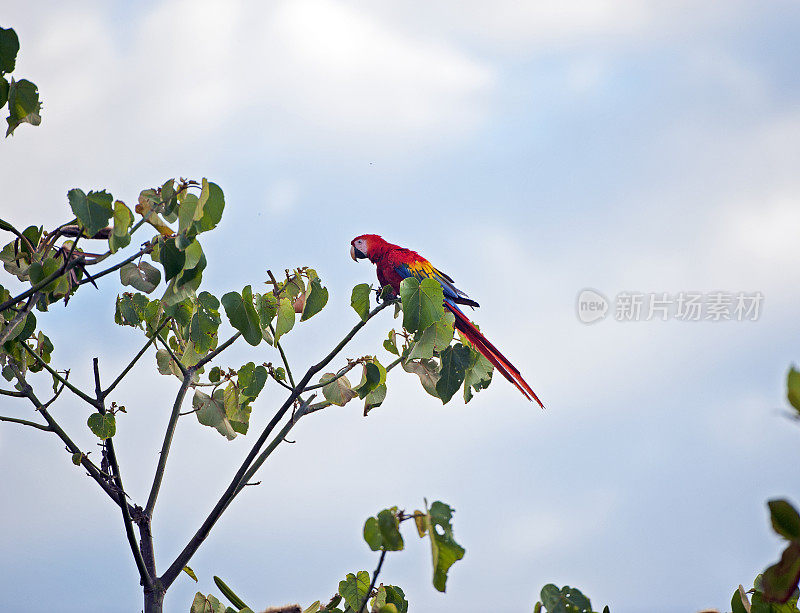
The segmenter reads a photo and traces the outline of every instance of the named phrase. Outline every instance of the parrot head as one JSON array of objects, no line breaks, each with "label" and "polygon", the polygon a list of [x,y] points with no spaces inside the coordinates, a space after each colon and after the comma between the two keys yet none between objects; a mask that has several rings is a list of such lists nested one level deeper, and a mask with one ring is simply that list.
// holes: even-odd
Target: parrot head
[{"label": "parrot head", "polygon": [[377,242],[383,242],[380,236],[372,234],[365,234],[357,237],[351,241],[351,246],[350,253],[351,257],[354,261],[358,261],[358,259],[364,259],[370,257],[370,249],[371,245],[376,246]]}]

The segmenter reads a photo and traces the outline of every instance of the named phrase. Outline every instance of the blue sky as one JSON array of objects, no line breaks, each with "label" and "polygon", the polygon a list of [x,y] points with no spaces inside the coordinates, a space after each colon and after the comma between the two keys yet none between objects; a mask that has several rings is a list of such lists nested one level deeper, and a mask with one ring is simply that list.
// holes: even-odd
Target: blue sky
[{"label": "blue sky", "polygon": [[[798,356],[799,243],[800,81],[796,67],[800,10],[796,3],[635,1],[575,2],[347,2],[331,0],[261,3],[172,0],[134,4],[91,2],[16,4],[3,12],[22,40],[17,73],[36,82],[45,103],[41,128],[22,127],[0,150],[3,216],[18,224],[59,222],[67,216],[66,190],[105,188],[131,205],[140,191],[171,176],[208,177],[223,187],[228,202],[221,226],[203,242],[210,261],[203,283],[218,294],[266,279],[265,270],[311,264],[332,292],[328,309],[286,340],[286,351],[301,364],[311,363],[351,327],[350,287],[375,278],[371,266],[347,258],[351,237],[369,231],[419,250],[482,304],[474,319],[520,369],[549,408],[536,411],[501,379],[465,406],[455,400],[443,407],[423,392],[412,376],[393,372],[388,400],[365,420],[356,406],[326,410],[295,427],[296,444],[282,448],[259,474],[263,484],[239,498],[191,563],[201,583],[181,578],[168,593],[167,611],[187,610],[195,590],[213,591],[212,574],[222,575],[256,606],[327,598],[345,573],[374,567],[376,559],[360,538],[364,518],[393,503],[415,509],[424,497],[450,502],[466,557],[452,568],[446,596],[431,587],[429,551],[417,541],[388,559],[381,579],[403,586],[415,611],[530,611],[543,584],[575,585],[616,613],[655,613],[729,607],[730,594],[778,557],[779,543],[770,530],[764,501],[777,495],[800,501],[796,484],[797,430],[782,414],[784,372]],[[4,598],[15,611],[131,611],[140,606],[139,590],[117,512],[45,433],[0,427],[0,459],[7,467],[0,485],[3,557],[0,563]],[[180,422],[156,518],[157,555],[162,569],[194,532],[248,447],[247,436],[230,443],[186,417]],[[576,296],[588,286],[612,298],[620,292],[763,292],[763,312],[755,322],[602,321],[587,327],[576,318]],[[114,282],[77,294],[68,313],[57,307],[43,322],[58,346],[54,361],[88,384],[91,356],[100,355],[109,377],[121,367],[140,337],[113,324]],[[153,374],[150,363],[139,366],[116,398],[130,410],[119,425],[118,452],[128,488],[139,501],[146,494],[176,381]],[[85,447],[92,444],[85,406],[66,398],[54,413]],[[386,317],[358,339],[351,354],[375,353],[390,323]],[[254,424],[266,422],[281,394],[267,389],[253,411]],[[268,347],[232,350],[229,362],[275,360]],[[3,401],[3,414],[24,415],[28,408]]]}]

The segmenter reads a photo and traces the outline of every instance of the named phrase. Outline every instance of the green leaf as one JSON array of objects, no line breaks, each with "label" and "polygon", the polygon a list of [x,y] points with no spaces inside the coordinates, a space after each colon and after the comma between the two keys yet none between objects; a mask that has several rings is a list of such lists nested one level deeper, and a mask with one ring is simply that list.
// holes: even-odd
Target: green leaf
[{"label": "green leaf", "polygon": [[368,592],[370,584],[370,579],[369,574],[365,571],[359,571],[355,576],[353,573],[348,573],[345,579],[339,583],[339,593],[344,599],[347,605],[354,611],[358,611]]},{"label": "green leaf", "polygon": [[746,595],[742,586],[740,585],[738,589],[735,590],[731,599],[731,603],[732,613],[748,613],[748,609],[750,605],[749,600],[746,608],[743,600],[746,599]]},{"label": "green leaf", "polygon": [[112,203],[113,197],[105,191],[99,192],[89,192],[88,196],[81,189],[75,188],[68,192],[68,198],[72,211],[85,229],[88,236],[93,236],[107,225],[113,214]]},{"label": "green leaf", "polygon": [[158,285],[161,279],[161,275],[160,271],[150,264],[145,261],[141,261],[138,265],[131,262],[124,265],[120,270],[120,279],[123,285],[132,287],[146,293],[151,293]]},{"label": "green leaf", "polygon": [[470,348],[460,343],[447,348],[441,355],[441,364],[440,377],[436,385],[437,394],[444,405],[448,402],[459,388],[465,379],[466,368],[469,363],[470,357]]},{"label": "green leaf", "polygon": [[292,300],[286,297],[281,297],[278,305],[277,318],[275,326],[275,342],[277,343],[279,339],[293,328],[295,321],[295,313]]},{"label": "green leaf", "polygon": [[363,532],[365,541],[374,552],[384,548],[388,551],[398,551],[404,549],[404,544],[402,536],[399,531],[399,522],[396,515],[397,507],[390,509],[385,509],[379,512],[377,517],[371,517],[366,520]]},{"label": "green leaf", "polygon": [[41,121],[40,111],[41,105],[37,86],[33,83],[25,79],[15,81],[13,77],[9,85],[8,96],[8,105],[9,115],[6,120],[9,126],[6,133],[6,137],[13,134],[17,127],[23,123],[28,123],[35,126],[40,125]]},{"label": "green leaf", "polygon": [[239,369],[238,374],[238,383],[242,394],[252,399],[256,398],[263,388],[268,377],[267,369],[262,365],[255,366],[254,362],[248,362]]},{"label": "green leaf", "polygon": [[326,373],[320,378],[320,383],[325,384],[322,389],[323,396],[328,401],[337,406],[343,406],[358,395],[351,387],[350,383],[346,376],[337,377],[334,381],[335,373]]},{"label": "green leaf", "polygon": [[0,28],[0,73],[9,73],[14,71],[16,59],[19,49],[19,42],[18,37],[14,29],[10,28]]},{"label": "green leaf", "polygon": [[164,268],[165,276],[165,281],[169,281],[176,276],[183,270],[186,260],[186,253],[178,248],[174,237],[166,240],[161,244],[159,252],[159,260]]},{"label": "green leaf", "polygon": [[378,513],[377,520],[383,542],[382,547],[389,551],[398,551],[404,549],[404,542],[402,536],[399,531],[399,522],[396,515],[396,510],[384,509]]},{"label": "green leaf", "polygon": [[351,298],[351,305],[356,312],[363,321],[366,321],[370,308],[370,285],[363,283],[353,287]]},{"label": "green leaf", "polygon": [[184,566],[183,571],[184,572],[188,575],[196,582],[198,582],[197,576],[196,575],[192,569],[188,566]]},{"label": "green leaf", "polygon": [[258,345],[262,339],[262,334],[259,324],[259,317],[254,308],[250,286],[246,286],[243,290],[242,295],[235,292],[230,292],[224,295],[221,301],[231,325],[236,329],[240,331],[247,342],[254,346]]},{"label": "green leaf", "polygon": [[166,349],[158,349],[156,353],[156,359],[158,372],[163,375],[173,375],[181,380],[183,376],[177,364]]},{"label": "green leaf", "polygon": [[197,219],[196,227],[198,233],[209,231],[215,227],[220,222],[225,205],[223,192],[218,185],[203,178],[202,183],[202,188],[199,200],[198,210],[201,215]]},{"label": "green leaf", "polygon": [[541,600],[548,612],[581,613],[592,613],[590,600],[582,594],[578,589],[565,586],[560,590],[554,584],[548,584],[542,588],[540,596]]},{"label": "green leaf", "polygon": [[403,368],[406,372],[417,374],[423,387],[427,393],[438,398],[437,385],[440,377],[438,369],[438,363],[434,360],[421,360],[415,361],[400,362]]},{"label": "green leaf", "polygon": [[197,592],[190,608],[190,613],[226,613],[225,607],[217,598],[210,594],[206,596],[199,592]]},{"label": "green leaf", "polygon": [[795,409],[796,411],[800,412],[800,371],[795,370],[795,368],[791,367],[787,377],[787,396],[788,400]]},{"label": "green leaf", "polygon": [[116,431],[116,427],[114,415],[110,413],[102,414],[98,412],[93,414],[88,418],[87,423],[91,431],[102,440],[103,440],[113,437]]},{"label": "green leaf", "polygon": [[400,355],[397,345],[396,340],[396,333],[394,329],[391,329],[388,334],[388,338],[383,341],[383,347],[389,352],[395,355]]},{"label": "green leaf", "polygon": [[82,460],[85,456],[82,452],[77,452],[72,454],[72,463],[77,466],[81,464]]},{"label": "green leaf", "polygon": [[246,434],[249,426],[249,420],[251,412],[251,408],[249,404],[249,399],[241,397],[238,386],[231,381],[223,391],[223,400],[226,417],[234,431],[242,434]]},{"label": "green leaf", "polygon": [[793,506],[787,500],[777,499],[768,501],[773,529],[780,535],[789,540],[800,540],[800,516]]},{"label": "green leaf", "polygon": [[214,576],[213,579],[215,583],[222,593],[238,610],[249,609],[249,608],[239,596],[218,576]]},{"label": "green leaf", "polygon": [[216,428],[218,432],[230,440],[236,438],[236,433],[228,419],[225,411],[223,390],[217,390],[210,396],[196,389],[192,404],[196,411],[196,415],[199,422],[203,425]]},{"label": "green leaf", "polygon": [[10,90],[10,85],[8,81],[4,77],[0,77],[0,109],[7,103]]},{"label": "green leaf", "polygon": [[422,331],[442,317],[444,313],[442,287],[436,279],[427,278],[419,282],[415,277],[410,277],[401,281],[400,292],[403,310],[403,327],[410,332]]},{"label": "green leaf", "polygon": [[451,312],[445,312],[442,317],[424,330],[414,345],[407,359],[429,359],[433,358],[435,352],[441,352],[449,345],[453,338],[455,317]]},{"label": "green leaf", "polygon": [[376,551],[380,550],[383,544],[383,538],[381,534],[377,518],[375,517],[369,517],[366,521],[364,526],[363,533],[364,540],[366,541],[372,551]]},{"label": "green leaf", "polygon": [[465,551],[454,539],[451,522],[453,511],[449,506],[439,501],[434,501],[426,515],[426,526],[431,545],[433,564],[433,585],[439,592],[444,592],[449,568],[458,560],[463,558]]},{"label": "green leaf", "polygon": [[386,594],[386,601],[387,605],[394,605],[396,608],[398,613],[407,613],[409,604],[405,597],[403,590],[399,586],[386,585],[382,587]]},{"label": "green leaf", "polygon": [[488,387],[490,385],[493,372],[493,367],[489,360],[470,347],[470,355],[469,362],[466,367],[464,381],[464,399],[465,403],[469,402],[473,396],[473,390],[477,392]]},{"label": "green leaf", "polygon": [[220,304],[219,300],[215,296],[205,291],[199,294],[197,298],[197,308],[192,317],[190,327],[190,338],[194,343],[196,348],[200,353],[204,354],[216,347],[218,338],[217,333],[221,319],[218,311]]},{"label": "green leaf", "polygon": [[215,383],[219,382],[221,378],[221,370],[219,366],[215,366],[211,368],[208,377],[210,382]]},{"label": "green leaf", "polygon": [[302,611],[302,613],[319,613],[321,609],[321,601],[317,600]]},{"label": "green leaf", "polygon": [[116,303],[115,322],[120,325],[127,325],[135,327],[141,327],[142,322],[145,321],[147,308],[149,303],[148,299],[142,294],[126,292],[118,296]]},{"label": "green leaf", "polygon": [[327,303],[329,295],[327,288],[322,287],[318,278],[314,278],[311,282],[305,299],[305,303],[300,321],[305,321],[322,310]]},{"label": "green leaf", "polygon": [[109,247],[113,254],[120,249],[125,247],[129,244],[131,239],[129,232],[134,220],[133,215],[129,208],[121,201],[118,200],[114,202],[113,215],[113,231],[109,239]]},{"label": "green leaf", "polygon": [[359,398],[363,399],[380,385],[386,382],[386,370],[376,359],[363,363],[363,370],[361,382],[353,389],[358,393]]},{"label": "green leaf", "polygon": [[381,383],[365,397],[364,416],[366,416],[371,410],[380,406],[386,398],[387,392],[387,387],[385,383]]}]

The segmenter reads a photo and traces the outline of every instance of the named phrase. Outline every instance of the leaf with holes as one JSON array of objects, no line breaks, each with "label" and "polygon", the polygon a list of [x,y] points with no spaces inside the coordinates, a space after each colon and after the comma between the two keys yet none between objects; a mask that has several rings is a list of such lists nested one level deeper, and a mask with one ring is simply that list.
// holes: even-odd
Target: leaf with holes
[{"label": "leaf with holes", "polygon": [[453,511],[449,506],[439,501],[435,501],[427,512],[426,517],[426,528],[430,539],[433,563],[433,585],[439,592],[444,592],[449,568],[458,560],[463,558],[465,551],[454,539],[451,522]]}]

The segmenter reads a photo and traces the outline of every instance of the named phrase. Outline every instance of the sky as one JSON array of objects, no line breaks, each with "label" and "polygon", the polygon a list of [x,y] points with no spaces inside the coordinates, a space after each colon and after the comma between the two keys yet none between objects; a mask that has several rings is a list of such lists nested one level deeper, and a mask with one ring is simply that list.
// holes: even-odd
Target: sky
[{"label": "sky", "polygon": [[[349,240],[367,231],[420,251],[482,305],[472,316],[528,380],[548,409],[539,410],[499,377],[466,406],[456,398],[444,407],[401,370],[391,372],[388,400],[365,419],[355,402],[305,418],[259,473],[260,487],[246,488],[190,563],[200,583],[183,576],[169,589],[165,611],[187,611],[195,592],[217,592],[211,577],[219,574],[254,607],[329,598],[346,572],[374,569],[377,559],[360,537],[365,518],[390,505],[418,509],[424,499],[445,501],[455,509],[454,530],[467,555],[450,570],[446,595],[431,586],[430,551],[407,530],[407,550],[388,555],[380,580],[403,587],[414,611],[530,611],[545,583],[575,586],[616,613],[663,613],[729,607],[731,593],[777,559],[782,545],[770,529],[766,501],[777,496],[800,502],[795,469],[800,458],[797,425],[786,418],[785,375],[798,353],[800,143],[799,6],[792,2],[643,0],[454,2],[305,0],[263,3],[169,0],[145,2],[20,2],[4,8],[2,27],[15,27],[22,45],[15,75],[35,81],[44,102],[41,127],[23,126],[0,146],[1,215],[18,226],[60,223],[69,218],[68,189],[106,189],[132,206],[140,190],[179,176],[213,179],[226,192],[223,223],[202,241],[209,261],[203,286],[218,294],[263,282],[267,270],[312,265],[330,290],[329,307],[286,338],[285,348],[297,371],[320,359],[356,322],[348,301],[353,284],[375,281],[372,266],[348,259]],[[1,429],[0,583],[7,608],[19,611],[139,611],[141,592],[117,511],[51,435],[5,423]],[[189,416],[180,420],[154,522],[157,561],[164,569],[203,520],[249,447],[250,435],[228,442]],[[86,288],[39,320],[55,342],[54,363],[88,387],[93,356],[111,378],[141,343],[141,334],[112,323],[118,281],[110,278],[98,291]],[[139,503],[146,496],[178,380],[157,375],[149,355],[112,398],[127,407],[115,439],[126,488]],[[685,321],[675,317],[617,321],[619,294],[762,294],[757,320]],[[94,445],[85,404],[65,396],[52,412],[83,447]],[[607,317],[588,325],[578,318],[577,296],[589,287],[609,299]],[[357,339],[348,355],[376,354],[391,323],[387,313]],[[268,385],[255,405],[251,425],[255,432],[282,400],[281,389]],[[269,347],[236,346],[223,363],[278,360]],[[4,399],[2,414],[29,418],[30,407]]]}]

